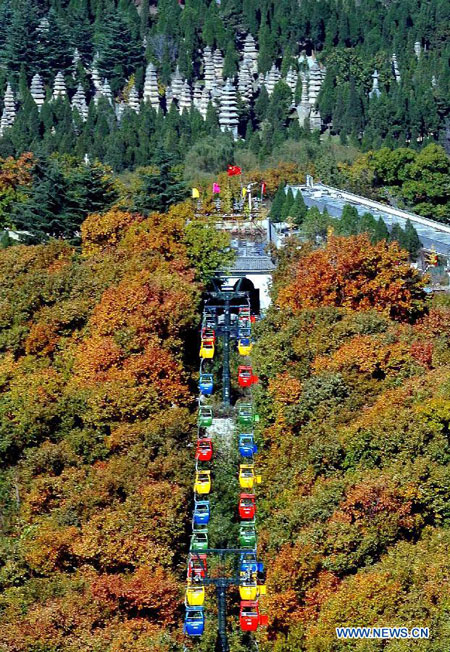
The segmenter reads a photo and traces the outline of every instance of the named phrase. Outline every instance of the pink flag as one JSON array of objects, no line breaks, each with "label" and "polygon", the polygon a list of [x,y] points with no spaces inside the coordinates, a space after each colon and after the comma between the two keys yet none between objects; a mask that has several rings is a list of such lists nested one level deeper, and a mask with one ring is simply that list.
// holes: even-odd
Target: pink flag
[{"label": "pink flag", "polygon": [[220,187],[217,183],[213,183],[213,194],[220,193]]}]

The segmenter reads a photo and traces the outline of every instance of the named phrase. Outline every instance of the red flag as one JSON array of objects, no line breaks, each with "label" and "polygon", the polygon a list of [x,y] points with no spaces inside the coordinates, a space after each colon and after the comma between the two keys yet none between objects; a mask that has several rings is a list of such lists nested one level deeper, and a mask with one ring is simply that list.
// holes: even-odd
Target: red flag
[{"label": "red flag", "polygon": [[262,182],[261,189],[261,193],[264,194],[266,190],[266,183],[264,182]]},{"label": "red flag", "polygon": [[240,167],[235,165],[234,166],[230,165],[229,164],[227,171],[228,176],[231,176],[240,175],[241,173],[242,172]]}]

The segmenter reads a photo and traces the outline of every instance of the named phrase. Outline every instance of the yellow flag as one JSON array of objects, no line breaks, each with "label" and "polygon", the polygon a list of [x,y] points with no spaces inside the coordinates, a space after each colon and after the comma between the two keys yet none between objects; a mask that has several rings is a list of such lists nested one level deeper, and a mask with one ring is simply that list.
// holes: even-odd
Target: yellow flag
[{"label": "yellow flag", "polygon": [[200,197],[199,190],[196,188],[192,188],[192,198],[198,198]]},{"label": "yellow flag", "polygon": [[247,193],[247,189],[248,188],[244,187],[242,189],[242,196],[245,197]]}]

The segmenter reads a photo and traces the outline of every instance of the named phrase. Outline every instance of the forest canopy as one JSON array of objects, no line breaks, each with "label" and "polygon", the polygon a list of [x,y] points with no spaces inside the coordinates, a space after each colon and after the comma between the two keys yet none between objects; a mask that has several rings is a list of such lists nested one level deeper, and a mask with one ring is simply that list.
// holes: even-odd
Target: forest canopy
[{"label": "forest canopy", "polygon": [[[355,1],[297,0],[224,0],[219,4],[210,0],[162,0],[158,2],[123,0],[54,1],[0,0],[0,92],[5,108],[1,129],[0,156],[17,156],[26,150],[47,155],[55,152],[97,159],[119,171],[153,163],[154,152],[161,146],[182,162],[199,140],[220,139],[221,98],[211,95],[204,106],[194,94],[207,88],[205,49],[220,53],[220,85],[227,79],[235,80],[237,129],[242,141],[238,146],[263,161],[288,140],[311,139],[316,128],[364,150],[403,147],[418,149],[434,141],[448,149],[448,131],[450,88],[448,24],[450,19],[447,0],[431,0],[424,4],[412,0],[390,3],[368,0],[355,6]],[[301,119],[302,75],[310,75],[311,56],[320,65],[318,88],[307,87],[311,110],[306,120]],[[241,80],[245,38],[249,33],[255,39],[257,56],[250,81]],[[178,90],[173,103],[173,75],[186,82],[190,100],[183,110]],[[150,100],[142,102],[148,63],[154,65],[156,80]],[[265,77],[275,65],[278,72],[269,85]],[[372,93],[374,70],[378,76],[377,92]],[[318,124],[314,123],[316,110],[321,116]]]},{"label": "forest canopy", "polygon": [[[349,643],[336,639],[336,626],[430,626],[430,641],[421,641],[421,650],[439,650],[448,640],[446,624],[448,566],[443,562],[448,550],[448,410],[450,306],[446,296],[429,302],[423,292],[423,279],[405,263],[405,257],[395,244],[379,243],[372,245],[365,236],[331,237],[323,248],[300,245],[294,240],[283,250],[274,276],[273,305],[258,326],[254,358],[260,381],[257,391],[264,462],[263,503],[260,534],[264,561],[268,569],[269,641],[263,649],[281,652],[346,650]],[[409,650],[408,642],[383,642],[383,649]],[[367,649],[382,649],[374,640]],[[372,284],[373,273],[383,282]]]},{"label": "forest canopy", "polygon": [[[0,648],[11,651],[54,650],[148,650],[150,645],[169,652],[178,638],[181,613],[179,559],[186,546],[186,528],[193,463],[188,445],[194,433],[195,418],[190,383],[189,351],[194,338],[202,286],[228,240],[206,224],[195,234],[186,227],[192,208],[181,203],[164,214],[151,213],[147,216],[114,208],[101,214],[91,213],[81,226],[82,244],[78,251],[62,240],[34,246],[19,245],[0,250],[1,303],[0,346]],[[199,257],[200,241],[209,242],[213,252]]]}]

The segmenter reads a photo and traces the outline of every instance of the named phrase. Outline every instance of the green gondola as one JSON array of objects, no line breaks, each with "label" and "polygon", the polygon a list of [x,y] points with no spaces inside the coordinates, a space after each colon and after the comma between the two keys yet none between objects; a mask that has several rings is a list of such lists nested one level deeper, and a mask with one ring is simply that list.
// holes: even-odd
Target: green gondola
[{"label": "green gondola", "polygon": [[259,415],[255,414],[251,403],[243,403],[238,406],[238,422],[240,426],[251,426],[255,423],[259,421]]},{"label": "green gondola", "polygon": [[211,427],[213,419],[213,415],[212,408],[208,406],[200,406],[198,413],[198,427]]},{"label": "green gondola", "polygon": [[256,533],[255,525],[254,521],[247,523],[241,523],[239,531],[239,543],[241,547],[256,549],[257,540]]},{"label": "green gondola", "polygon": [[208,549],[208,534],[206,529],[204,530],[198,530],[193,533],[191,537],[190,547],[190,551],[193,552],[203,551]]}]

